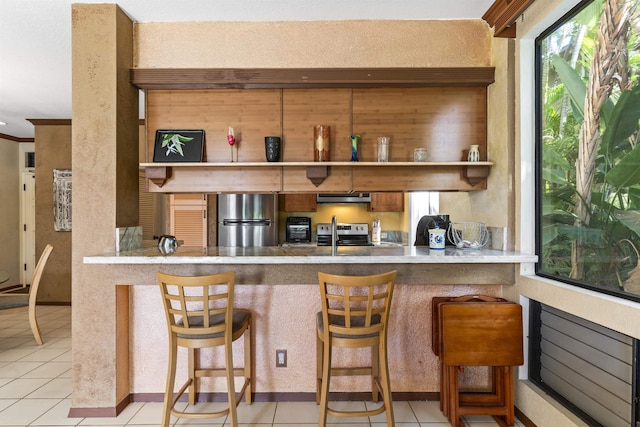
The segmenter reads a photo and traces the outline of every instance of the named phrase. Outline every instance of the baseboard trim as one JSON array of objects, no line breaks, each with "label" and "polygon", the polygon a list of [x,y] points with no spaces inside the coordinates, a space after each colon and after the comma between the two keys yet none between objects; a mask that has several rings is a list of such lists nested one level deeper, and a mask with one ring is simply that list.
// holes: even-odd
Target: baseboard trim
[{"label": "baseboard trim", "polygon": [[516,407],[515,408],[514,412],[517,419],[526,427],[537,427],[535,423],[531,420],[521,411]]},{"label": "baseboard trim", "polygon": [[[123,399],[117,407],[99,408],[92,408],[88,407],[80,408],[71,408],[68,417],[74,417],[92,418],[99,417],[116,417],[130,402],[163,402],[164,398],[164,393],[134,393]],[[253,402],[305,402],[310,401],[315,402],[316,396],[316,392],[263,392],[253,394]],[[411,401],[432,400],[437,401],[439,398],[439,392],[393,392],[393,399],[396,401]],[[330,400],[339,401],[362,400],[367,400],[371,398],[371,392],[332,392],[330,395]],[[218,392],[214,393],[198,393],[198,402],[214,402],[227,401],[227,393]],[[187,395],[181,397],[181,400],[187,401]]]},{"label": "baseboard trim", "polygon": [[70,408],[68,415],[69,418],[101,418],[116,417],[132,402],[133,402],[131,393],[124,398],[114,407],[88,407]]}]

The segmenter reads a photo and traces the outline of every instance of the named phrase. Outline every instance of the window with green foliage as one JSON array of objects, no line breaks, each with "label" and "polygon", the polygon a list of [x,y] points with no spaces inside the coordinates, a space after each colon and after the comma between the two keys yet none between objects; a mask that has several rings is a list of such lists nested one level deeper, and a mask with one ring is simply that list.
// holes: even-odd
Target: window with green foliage
[{"label": "window with green foliage", "polygon": [[537,248],[539,256],[537,274],[596,290],[640,301],[640,136],[638,130],[640,114],[640,34],[638,5],[640,1],[596,0],[583,2],[538,38],[537,43],[537,188]]}]

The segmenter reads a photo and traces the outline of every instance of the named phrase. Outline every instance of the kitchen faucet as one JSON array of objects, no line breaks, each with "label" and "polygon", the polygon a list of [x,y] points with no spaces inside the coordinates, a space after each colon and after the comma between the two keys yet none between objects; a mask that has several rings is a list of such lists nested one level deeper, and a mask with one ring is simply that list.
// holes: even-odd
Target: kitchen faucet
[{"label": "kitchen faucet", "polygon": [[336,217],[335,214],[332,218],[331,227],[331,255],[336,257],[337,253],[337,224]]}]

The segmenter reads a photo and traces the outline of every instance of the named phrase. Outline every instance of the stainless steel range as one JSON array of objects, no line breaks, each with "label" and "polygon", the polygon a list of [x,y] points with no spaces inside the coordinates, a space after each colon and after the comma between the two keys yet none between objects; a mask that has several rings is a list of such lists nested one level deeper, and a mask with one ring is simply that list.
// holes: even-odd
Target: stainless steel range
[{"label": "stainless steel range", "polygon": [[[369,225],[366,223],[339,223],[337,226],[337,239],[336,244],[339,246],[370,246],[372,245],[369,234]],[[331,223],[319,223],[317,226],[317,246],[331,246]]]}]

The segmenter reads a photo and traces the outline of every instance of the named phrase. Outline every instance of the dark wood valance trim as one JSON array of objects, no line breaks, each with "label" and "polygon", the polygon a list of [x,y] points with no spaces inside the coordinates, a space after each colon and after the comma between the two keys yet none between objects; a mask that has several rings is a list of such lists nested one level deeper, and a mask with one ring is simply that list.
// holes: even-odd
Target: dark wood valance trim
[{"label": "dark wood valance trim", "polygon": [[130,83],[141,89],[202,89],[225,88],[288,88],[391,87],[458,86],[487,86],[495,81],[495,67],[452,67],[450,68],[363,68],[272,69],[169,69],[165,68],[149,69],[130,69]]},{"label": "dark wood valance trim", "polygon": [[516,35],[514,22],[534,0],[496,0],[485,13],[482,18],[484,20],[488,23],[490,27],[494,27],[494,35],[497,37],[501,37],[514,38]]}]

